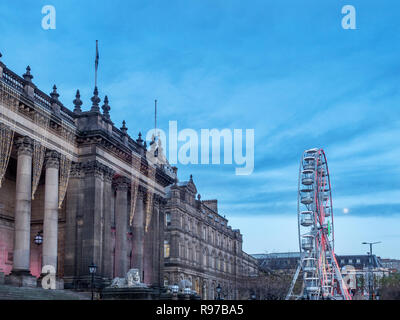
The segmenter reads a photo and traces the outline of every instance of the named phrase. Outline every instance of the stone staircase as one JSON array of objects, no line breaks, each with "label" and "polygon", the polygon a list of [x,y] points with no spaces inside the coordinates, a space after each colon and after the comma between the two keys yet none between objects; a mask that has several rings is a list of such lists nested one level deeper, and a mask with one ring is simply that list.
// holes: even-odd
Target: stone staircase
[{"label": "stone staircase", "polygon": [[91,294],[89,293],[70,291],[72,290],[47,290],[42,288],[38,288],[18,287],[6,285],[0,285],[0,300],[91,300]]}]

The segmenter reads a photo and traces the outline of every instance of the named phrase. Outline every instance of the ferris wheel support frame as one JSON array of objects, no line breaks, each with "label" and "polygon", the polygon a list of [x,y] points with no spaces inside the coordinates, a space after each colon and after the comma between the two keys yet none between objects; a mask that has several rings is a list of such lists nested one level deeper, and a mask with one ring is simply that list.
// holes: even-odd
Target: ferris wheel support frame
[{"label": "ferris wheel support frame", "polygon": [[[332,198],[332,194],[328,166],[324,150],[315,148],[304,151],[300,162],[298,186],[298,203],[297,207],[298,215],[298,230],[300,257],[299,262],[288,292],[286,296],[286,300],[293,298],[302,298],[315,300],[324,299],[337,299],[352,300],[341,274],[334,252],[334,232]],[[301,292],[299,296],[292,295],[294,288],[301,271],[303,271],[303,279]],[[335,294],[335,285],[338,285],[340,292]]]}]

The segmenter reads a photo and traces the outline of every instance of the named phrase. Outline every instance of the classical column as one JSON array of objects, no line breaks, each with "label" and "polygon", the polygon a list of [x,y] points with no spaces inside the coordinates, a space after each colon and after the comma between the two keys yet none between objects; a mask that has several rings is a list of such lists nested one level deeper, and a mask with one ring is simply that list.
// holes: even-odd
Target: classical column
[{"label": "classical column", "polygon": [[[155,250],[155,255],[157,256],[157,260],[155,260],[155,280],[154,284],[159,287],[162,287],[164,284],[164,239],[165,241],[164,235],[165,221],[164,204],[164,200],[157,194],[155,204],[156,202],[156,213],[157,223],[155,227],[154,233],[155,240],[154,238],[155,244],[154,242]],[[171,242],[170,247],[171,249]]]},{"label": "classical column", "polygon": [[16,180],[15,212],[14,235],[13,268],[13,273],[24,272],[29,274],[30,262],[30,231],[31,209],[31,192],[32,170],[32,140],[26,136],[18,139],[17,138],[16,145],[18,152],[18,156]]},{"label": "classical column", "polygon": [[97,160],[92,160],[83,164],[83,170],[85,175],[83,189],[83,203],[81,208],[82,214],[82,224],[78,227],[79,243],[81,252],[79,258],[79,271],[80,279],[84,282],[90,283],[90,278],[88,278],[88,267],[93,261],[97,266],[97,270],[95,280],[97,284],[103,276],[103,267],[102,262],[103,248],[102,244],[104,240],[103,235],[104,225],[103,221],[104,215],[104,174],[105,166]]},{"label": "classical column", "polygon": [[103,228],[104,226],[103,249],[102,261],[103,267],[103,275],[107,278],[112,279],[113,275],[112,262],[112,230],[111,232],[112,220],[111,216],[112,214],[112,181],[115,171],[107,167],[104,171],[104,195],[103,199],[104,203],[104,221]]},{"label": "classical column", "polygon": [[82,188],[83,182],[83,171],[81,167],[81,163],[72,163],[69,182],[65,200],[66,204],[65,242],[64,255],[64,282],[65,288],[73,288],[75,278],[77,275],[78,255],[78,251],[81,247],[78,241],[78,215],[83,202],[83,192]]},{"label": "classical column", "polygon": [[133,268],[139,269],[141,282],[143,281],[144,269],[144,264],[143,266],[144,258],[144,199],[146,194],[146,190],[139,185],[139,190],[137,197],[136,206],[134,215],[132,233],[133,231],[133,255],[132,260]]},{"label": "classical column", "polygon": [[43,266],[50,265],[54,267],[57,274],[57,259],[58,237],[58,202],[59,180],[59,154],[55,151],[50,150],[46,152],[45,196],[44,203],[43,239]]},{"label": "classical column", "polygon": [[130,183],[128,178],[122,176],[118,176],[114,181],[114,186],[116,190],[115,209],[116,246],[115,263],[115,272],[117,277],[124,277],[128,270],[128,260],[127,262],[128,246],[127,234],[128,228],[128,190]]}]

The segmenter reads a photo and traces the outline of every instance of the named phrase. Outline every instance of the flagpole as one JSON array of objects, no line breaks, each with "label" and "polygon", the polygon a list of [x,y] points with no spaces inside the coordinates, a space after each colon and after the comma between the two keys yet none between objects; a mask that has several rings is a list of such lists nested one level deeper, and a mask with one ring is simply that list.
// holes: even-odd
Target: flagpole
[{"label": "flagpole", "polygon": [[157,134],[157,100],[155,100],[155,137]]},{"label": "flagpole", "polygon": [[97,87],[97,76],[98,62],[99,58],[98,49],[98,40],[96,40],[96,52],[95,67],[95,87]]}]

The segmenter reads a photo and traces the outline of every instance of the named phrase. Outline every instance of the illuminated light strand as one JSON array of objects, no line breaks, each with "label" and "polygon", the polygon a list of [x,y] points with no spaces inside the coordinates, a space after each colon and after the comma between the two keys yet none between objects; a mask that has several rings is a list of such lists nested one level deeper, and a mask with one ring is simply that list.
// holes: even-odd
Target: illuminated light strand
[{"label": "illuminated light strand", "polygon": [[133,224],[133,220],[135,212],[138,194],[139,183],[139,179],[136,173],[136,170],[140,172],[140,158],[138,158],[132,153],[132,161],[131,182],[131,206],[129,224],[131,227]]},{"label": "illuminated light strand", "polygon": [[[4,120],[0,122],[0,137],[1,141],[0,146],[0,189],[8,166],[13,144],[15,124],[15,120],[13,118],[7,119],[10,124],[11,122],[11,127],[5,123],[5,113],[1,112],[1,117]],[[18,97],[21,95],[0,82],[0,88],[1,104],[3,108],[7,108],[13,112],[15,112],[18,106]]]},{"label": "illuminated light strand", "polygon": [[[150,225],[153,213],[153,206],[154,188],[155,187],[151,186],[151,190],[148,190],[147,193],[147,198],[146,215],[145,232],[148,232]],[[149,167],[149,171],[150,183],[154,183],[153,182],[155,179],[155,169],[151,167]]]},{"label": "illuminated light strand", "polygon": [[35,116],[35,124],[43,128],[46,136],[39,141],[34,140],[33,150],[32,167],[32,200],[34,200],[34,197],[37,190],[42,170],[44,163],[46,147],[43,144],[47,136],[49,124],[51,119],[45,116],[41,116],[38,112]]},{"label": "illuminated light strand", "polygon": [[[69,181],[71,169],[72,161],[71,156],[66,151],[66,154],[61,154],[60,158],[59,179],[59,200],[58,204],[60,210],[61,209],[66,193]],[[74,144],[75,140],[75,135],[71,132],[67,130],[62,119],[62,129],[61,133],[62,137],[69,143]],[[62,147],[63,150],[66,150],[66,148]]]}]

